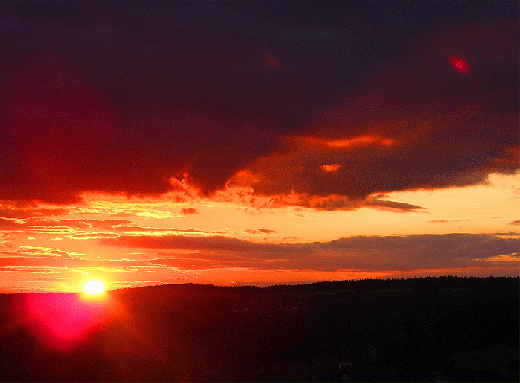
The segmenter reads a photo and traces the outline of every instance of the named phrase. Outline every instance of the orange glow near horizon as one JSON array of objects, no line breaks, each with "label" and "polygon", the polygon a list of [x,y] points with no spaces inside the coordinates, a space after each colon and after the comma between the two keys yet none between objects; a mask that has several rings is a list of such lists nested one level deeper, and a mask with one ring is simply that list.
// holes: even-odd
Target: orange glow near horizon
[{"label": "orange glow near horizon", "polygon": [[[219,285],[303,283],[327,280],[370,278],[386,278],[428,275],[421,262],[411,265],[403,261],[400,269],[392,269],[392,252],[385,253],[379,267],[364,268],[360,257],[350,260],[350,252],[332,247],[330,241],[359,236],[366,238],[375,237],[461,234],[476,235],[490,235],[494,238],[518,238],[519,219],[516,207],[520,198],[520,180],[518,175],[490,175],[488,183],[471,187],[391,192],[374,198],[387,204],[363,206],[362,201],[345,204],[347,210],[321,210],[274,201],[269,205],[268,197],[254,195],[251,188],[230,188],[217,194],[213,198],[195,199],[178,202],[174,197],[144,198],[84,193],[84,204],[59,206],[44,204],[19,208],[1,205],[5,215],[17,218],[2,218],[4,242],[0,244],[0,292],[82,292],[78,295],[84,303],[108,303],[109,293],[87,294],[82,287],[88,280],[98,280],[111,289],[168,283],[211,283]],[[510,253],[490,254],[487,259],[479,253],[467,268],[452,269],[451,275],[518,275],[518,256]],[[106,244],[103,240],[120,237],[144,239],[133,247]],[[177,237],[180,248],[168,247],[168,241],[157,247],[150,246],[146,238],[159,239]],[[414,211],[398,211],[400,204],[411,204],[421,208]],[[375,254],[367,250],[364,256],[367,263]],[[450,274],[450,267],[445,267],[441,273]],[[210,239],[198,242],[193,237]],[[192,214],[182,213],[189,207]],[[295,194],[293,199],[298,202],[299,195]]]}]

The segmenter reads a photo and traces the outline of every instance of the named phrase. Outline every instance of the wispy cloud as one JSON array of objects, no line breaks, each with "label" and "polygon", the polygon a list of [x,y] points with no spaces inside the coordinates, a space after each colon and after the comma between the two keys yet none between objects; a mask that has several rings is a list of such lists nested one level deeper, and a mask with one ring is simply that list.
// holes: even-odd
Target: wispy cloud
[{"label": "wispy cloud", "polygon": [[247,229],[243,231],[248,234],[259,234],[268,235],[276,232],[275,230],[267,229]]}]

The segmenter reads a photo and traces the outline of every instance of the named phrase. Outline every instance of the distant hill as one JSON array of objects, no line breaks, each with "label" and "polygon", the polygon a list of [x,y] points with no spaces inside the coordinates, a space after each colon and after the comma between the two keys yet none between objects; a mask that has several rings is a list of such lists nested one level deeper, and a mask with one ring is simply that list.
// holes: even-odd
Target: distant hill
[{"label": "distant hill", "polygon": [[[407,279],[340,281],[295,285],[222,287],[211,285],[182,284],[120,289],[109,292],[109,300],[102,304],[80,303],[75,294],[0,294],[0,381],[129,381],[439,381],[518,381],[520,278],[468,278],[447,276]],[[73,337],[81,329],[81,336]]]}]

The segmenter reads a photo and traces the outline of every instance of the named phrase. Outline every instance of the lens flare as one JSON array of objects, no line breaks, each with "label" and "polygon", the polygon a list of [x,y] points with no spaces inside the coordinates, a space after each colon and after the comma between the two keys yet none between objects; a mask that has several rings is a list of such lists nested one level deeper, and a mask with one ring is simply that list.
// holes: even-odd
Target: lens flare
[{"label": "lens flare", "polygon": [[20,313],[21,313],[20,322],[30,330],[45,347],[57,352],[68,352],[72,350],[92,333],[98,326],[109,321],[113,311],[109,301],[104,298],[98,298],[104,294],[88,295],[95,298],[82,299],[78,294],[54,293],[47,294],[27,294],[22,303]]},{"label": "lens flare", "polygon": [[452,57],[450,60],[455,69],[459,72],[464,74],[469,72],[470,68],[469,65],[465,59],[460,57]]}]

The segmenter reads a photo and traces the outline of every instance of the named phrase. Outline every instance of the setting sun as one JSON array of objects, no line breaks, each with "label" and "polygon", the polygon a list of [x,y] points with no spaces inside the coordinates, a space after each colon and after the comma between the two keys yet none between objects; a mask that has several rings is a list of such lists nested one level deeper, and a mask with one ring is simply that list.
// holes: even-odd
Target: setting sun
[{"label": "setting sun", "polygon": [[99,281],[93,280],[94,281],[89,281],[83,286],[85,293],[89,294],[90,295],[96,295],[101,294],[104,292],[104,288],[103,284]]}]

